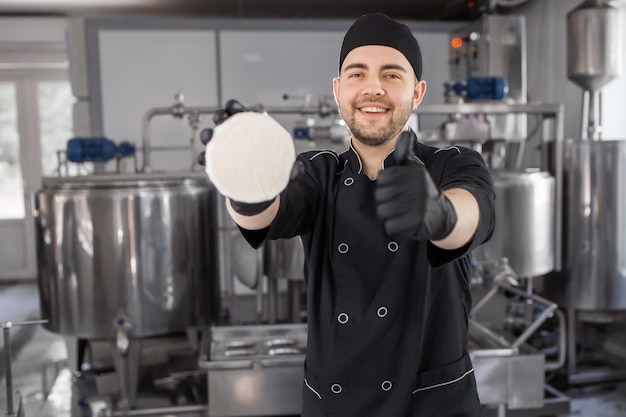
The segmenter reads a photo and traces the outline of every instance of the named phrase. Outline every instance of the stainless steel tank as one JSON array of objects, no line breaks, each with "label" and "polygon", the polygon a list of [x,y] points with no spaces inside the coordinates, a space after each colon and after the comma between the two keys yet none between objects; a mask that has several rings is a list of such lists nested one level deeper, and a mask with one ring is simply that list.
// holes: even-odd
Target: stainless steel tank
[{"label": "stainless steel tank", "polygon": [[264,271],[268,278],[294,280],[304,280],[304,253],[302,241],[300,237],[295,237],[288,239],[280,239],[266,242],[264,249]]},{"label": "stainless steel tank", "polygon": [[565,172],[564,205],[566,221],[565,236],[566,237],[564,267],[568,281],[567,286],[571,307],[581,310],[626,310],[626,140],[602,141],[571,141],[566,143],[564,160]]},{"label": "stainless steel tank", "polygon": [[605,0],[586,0],[567,14],[567,72],[568,78],[586,90],[595,91],[600,89],[619,75],[621,67],[622,35],[619,25],[620,17],[617,9],[607,5]]},{"label": "stainless steel tank", "polygon": [[496,227],[491,240],[477,248],[472,255],[479,261],[497,261],[503,258],[508,258],[509,264],[518,276],[528,278],[539,276],[554,270],[555,264],[555,179],[546,172],[535,170],[523,171],[492,171],[496,195],[495,205],[496,217]]},{"label": "stainless steel tank", "polygon": [[165,334],[208,323],[218,307],[217,298],[218,277],[215,214],[216,192],[203,173],[172,174],[104,175],[84,177],[44,179],[42,189],[35,194],[35,207],[38,272],[42,317],[50,320],[46,327],[53,332],[87,339],[112,338],[120,320],[131,327],[131,334],[137,337]]}]

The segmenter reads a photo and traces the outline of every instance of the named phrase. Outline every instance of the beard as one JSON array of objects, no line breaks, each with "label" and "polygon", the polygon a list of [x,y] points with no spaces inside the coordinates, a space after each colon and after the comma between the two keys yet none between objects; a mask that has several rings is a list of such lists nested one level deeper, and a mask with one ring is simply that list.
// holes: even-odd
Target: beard
[{"label": "beard", "polygon": [[[388,142],[398,135],[403,129],[406,124],[413,109],[413,102],[412,99],[400,104],[397,108],[391,104],[381,100],[370,100],[353,103],[347,106],[339,106],[339,112],[352,134],[353,138],[369,146],[380,146]],[[392,112],[392,117],[389,123],[381,127],[368,126],[367,124],[357,121],[356,116],[359,107],[368,103],[377,103],[382,104]]]}]

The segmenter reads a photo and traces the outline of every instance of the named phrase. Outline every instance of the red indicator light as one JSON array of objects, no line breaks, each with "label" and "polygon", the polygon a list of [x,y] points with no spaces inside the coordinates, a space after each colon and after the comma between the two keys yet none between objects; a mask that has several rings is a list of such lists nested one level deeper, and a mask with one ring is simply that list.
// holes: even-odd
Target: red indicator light
[{"label": "red indicator light", "polygon": [[461,47],[463,43],[463,40],[461,39],[462,38],[456,37],[451,40],[451,46],[456,49]]},{"label": "red indicator light", "polygon": [[467,4],[468,8],[473,8],[475,5],[474,1],[468,1]]}]

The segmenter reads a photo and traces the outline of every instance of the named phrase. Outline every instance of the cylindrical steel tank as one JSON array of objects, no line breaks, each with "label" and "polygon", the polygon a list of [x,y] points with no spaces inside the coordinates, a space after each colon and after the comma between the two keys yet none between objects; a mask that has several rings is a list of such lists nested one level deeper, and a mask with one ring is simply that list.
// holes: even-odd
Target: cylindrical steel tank
[{"label": "cylindrical steel tank", "polygon": [[104,175],[64,178],[46,178],[34,199],[35,208],[38,272],[42,317],[50,320],[46,327],[55,333],[89,339],[112,338],[119,323],[131,326],[131,334],[137,337],[160,335],[183,330],[192,326],[208,324],[218,307],[218,276],[215,214],[216,192],[204,173]]},{"label": "cylindrical steel tank", "polygon": [[267,242],[264,247],[264,271],[268,278],[273,279],[304,280],[304,253],[302,241],[300,237],[295,237],[288,239],[280,239]]},{"label": "cylindrical steel tank", "polygon": [[626,310],[626,140],[600,141],[571,141],[565,143],[564,172],[565,181],[564,194],[565,226],[564,267],[571,306],[580,310]]},{"label": "cylindrical steel tank", "polygon": [[567,74],[569,79],[588,91],[596,91],[600,89],[619,75],[621,70],[622,34],[619,25],[620,17],[617,9],[607,5],[605,0],[586,0],[567,15]]},{"label": "cylindrical steel tank", "polygon": [[528,278],[539,276],[554,270],[555,264],[555,179],[546,172],[535,170],[523,171],[492,171],[496,195],[495,205],[496,225],[494,233],[490,241],[477,248],[473,254],[477,261],[497,261],[503,258],[508,258],[509,264],[518,276]]}]

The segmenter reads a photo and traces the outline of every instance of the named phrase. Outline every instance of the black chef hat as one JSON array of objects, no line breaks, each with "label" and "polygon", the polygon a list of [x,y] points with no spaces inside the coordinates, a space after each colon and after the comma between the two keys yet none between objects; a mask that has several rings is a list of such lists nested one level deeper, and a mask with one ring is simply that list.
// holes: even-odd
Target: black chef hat
[{"label": "black chef hat", "polygon": [[399,23],[380,13],[371,13],[363,16],[356,20],[348,30],[344,38],[341,50],[339,64],[339,71],[346,57],[350,51],[358,47],[368,45],[379,45],[391,47],[401,52],[407,59],[412,66],[417,78],[421,80],[422,70],[422,58],[420,48],[417,41],[407,26],[403,24]]}]

